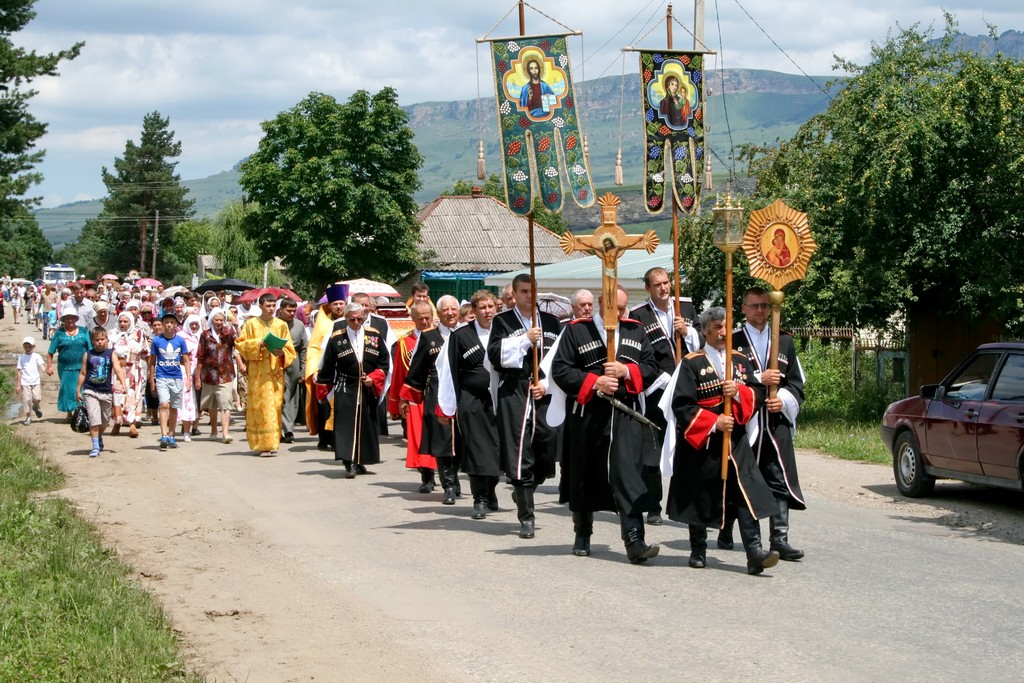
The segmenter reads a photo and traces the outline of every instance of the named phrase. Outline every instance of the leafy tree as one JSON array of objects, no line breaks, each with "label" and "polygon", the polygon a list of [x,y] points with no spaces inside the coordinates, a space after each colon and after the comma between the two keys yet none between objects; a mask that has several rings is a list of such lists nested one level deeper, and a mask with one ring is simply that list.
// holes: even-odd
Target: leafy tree
[{"label": "leafy tree", "polygon": [[196,271],[199,255],[216,253],[213,246],[215,238],[214,229],[209,220],[204,219],[181,222],[175,226],[172,238],[167,248],[169,261],[173,261],[176,266],[175,270],[178,274],[177,280],[188,278]]},{"label": "leafy tree", "polygon": [[[536,223],[558,234],[562,234],[567,231],[568,227],[566,222],[561,214],[553,212],[545,208],[540,198],[535,196],[533,209]],[[505,189],[501,177],[497,174],[491,174],[481,186],[483,194],[494,197],[504,204],[506,203]],[[442,196],[451,196],[472,195],[472,189],[477,183],[465,180],[457,180],[451,188],[442,192]]]},{"label": "leafy tree", "polygon": [[1000,55],[990,58],[952,49],[956,25],[948,14],[945,36],[933,42],[931,30],[902,29],[872,50],[872,62],[864,67],[841,59],[836,64],[853,75],[837,93],[826,111],[805,123],[793,138],[773,148],[749,148],[744,152],[758,181],[757,200],[761,206],[777,197],[808,213],[818,246],[807,279],[787,290],[787,318],[801,321],[885,327],[894,313],[925,305],[940,313],[971,316],[985,314],[1004,321],[1019,319],[1024,289],[1024,245],[1021,220],[1024,215],[1024,121],[1018,106],[1024,99],[1024,64]]},{"label": "leafy tree", "polygon": [[22,206],[15,208],[15,215],[12,220],[5,221],[6,238],[0,242],[0,261],[3,271],[15,276],[33,279],[39,276],[43,266],[50,262],[52,254],[52,246],[42,233],[35,218],[28,210]]},{"label": "leafy tree", "polygon": [[34,51],[29,52],[13,44],[12,35],[23,29],[36,15],[32,8],[37,0],[6,0],[0,10],[0,226],[0,237],[6,242],[10,242],[11,232],[4,218],[23,218],[23,209],[39,204],[39,198],[24,198],[32,186],[39,183],[43,176],[31,170],[43,159],[44,151],[35,149],[36,141],[43,136],[47,128],[46,124],[40,122],[28,111],[28,102],[38,92],[27,86],[40,76],[56,76],[59,62],[76,58],[84,44],[80,42],[65,50],[49,54],[38,54]]},{"label": "leafy tree", "polygon": [[[78,244],[66,250],[74,259],[72,263],[85,273],[94,269],[119,273],[135,268],[148,273],[152,264],[152,243],[159,211],[159,240],[165,244],[173,244],[174,225],[190,218],[194,213],[192,200],[186,198],[187,192],[175,170],[177,162],[171,160],[181,155],[181,143],[174,140],[174,132],[169,129],[169,119],[153,112],[145,115],[139,143],[127,140],[123,158],[115,158],[113,174],[103,167],[102,176],[108,193],[99,216],[86,222]],[[176,276],[175,267],[179,265],[167,249],[158,249],[157,273]]]},{"label": "leafy tree", "polygon": [[300,280],[319,286],[342,277],[399,278],[417,265],[417,206],[413,196],[420,183],[417,173],[424,159],[413,143],[407,115],[398,105],[396,91],[388,87],[373,95],[365,91],[355,92],[344,105],[328,95],[313,92],[291,109],[263,124],[264,135],[255,154],[242,164],[241,183],[256,206],[245,218],[246,231],[257,241],[263,258],[283,256],[290,272]]},{"label": "leafy tree", "polygon": [[[240,279],[260,286],[263,281],[263,272],[265,260],[255,239],[249,236],[243,224],[246,214],[253,209],[240,202],[231,202],[212,219],[212,237],[210,253],[215,254],[220,262],[223,276]],[[267,285],[273,286],[286,284],[286,278],[274,268],[267,268]]]}]

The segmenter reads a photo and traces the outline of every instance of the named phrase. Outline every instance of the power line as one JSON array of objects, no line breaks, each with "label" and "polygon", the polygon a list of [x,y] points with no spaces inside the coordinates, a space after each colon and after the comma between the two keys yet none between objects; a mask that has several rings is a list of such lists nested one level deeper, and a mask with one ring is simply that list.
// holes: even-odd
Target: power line
[{"label": "power line", "polygon": [[[803,75],[814,84],[816,88],[824,94],[830,101],[833,97],[812,77],[782,48],[752,16],[738,0],[734,0],[736,4],[752,22],[765,36],[800,72]],[[716,1],[716,11],[717,9],[717,0]]]}]

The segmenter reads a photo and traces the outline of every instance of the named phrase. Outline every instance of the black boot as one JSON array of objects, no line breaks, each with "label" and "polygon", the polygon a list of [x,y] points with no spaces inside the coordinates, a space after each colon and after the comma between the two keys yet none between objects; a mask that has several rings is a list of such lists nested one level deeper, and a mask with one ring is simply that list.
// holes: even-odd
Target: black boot
[{"label": "black boot", "polygon": [[350,461],[343,461],[344,463],[346,472],[345,477],[350,479],[356,477],[356,469],[354,464]]},{"label": "black boot", "polygon": [[486,504],[487,508],[492,511],[499,511],[499,505],[496,490],[498,483],[498,477],[489,477],[489,487]]},{"label": "black boot", "polygon": [[432,492],[436,487],[436,483],[433,469],[422,467],[418,469],[421,475],[421,485],[419,488],[419,493],[428,494]]},{"label": "black boot", "polygon": [[518,486],[514,488],[516,493],[515,498],[517,509],[517,515],[521,525],[519,537],[525,539],[533,539],[535,535],[534,488],[527,486]]},{"label": "black boot", "polygon": [[780,559],[787,561],[796,561],[804,558],[804,552],[791,546],[788,541],[789,519],[789,504],[787,498],[778,498],[779,512],[769,518],[770,538],[770,549],[778,552]]},{"label": "black boot", "polygon": [[629,561],[634,564],[640,564],[658,555],[660,549],[658,545],[646,545],[645,538],[643,516],[639,514],[634,516],[620,513],[620,523],[622,534],[622,539],[624,543]]},{"label": "black boot", "polygon": [[653,509],[648,512],[647,517],[647,524],[654,526],[660,526],[663,524],[661,499],[663,498],[663,489],[662,478],[660,467],[644,467],[644,480],[650,498],[655,501]]},{"label": "black boot", "polygon": [[456,496],[455,489],[456,479],[453,458],[449,457],[437,457],[436,460],[440,482],[444,492],[442,503],[446,505],[454,505]]},{"label": "black boot", "polygon": [[779,562],[779,554],[774,551],[767,551],[762,548],[759,521],[755,519],[745,505],[737,505],[737,517],[740,534],[747,557],[747,568],[748,574],[755,575],[762,573],[764,569],[774,567]]},{"label": "black boot", "polygon": [[688,525],[690,548],[690,554],[688,563],[691,568],[705,568],[706,564],[707,536],[707,527],[696,525]]},{"label": "black boot", "polygon": [[572,551],[575,556],[589,556],[591,553],[590,544],[590,540],[593,530],[593,512],[577,512],[573,511],[572,515],[575,537],[575,542]]},{"label": "black boot", "polygon": [[478,520],[485,519],[487,510],[486,505],[488,490],[487,482],[485,477],[474,475],[469,475],[470,481],[470,486],[473,499],[473,508],[472,519]]},{"label": "black boot", "polygon": [[733,527],[736,520],[736,516],[737,512],[736,505],[727,502],[724,507],[724,520],[723,525],[719,532],[717,540],[717,548],[725,550],[732,550],[734,547],[733,532]]}]

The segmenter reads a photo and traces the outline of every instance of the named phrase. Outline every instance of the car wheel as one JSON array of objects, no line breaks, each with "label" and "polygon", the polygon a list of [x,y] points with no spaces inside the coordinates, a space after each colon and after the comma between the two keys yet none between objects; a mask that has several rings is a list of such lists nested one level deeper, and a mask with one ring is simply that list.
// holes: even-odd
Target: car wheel
[{"label": "car wheel", "polygon": [[893,453],[893,464],[895,481],[900,492],[904,495],[910,497],[920,497],[929,495],[934,490],[935,478],[925,473],[924,464],[917,442],[912,433],[905,431],[899,434],[894,444]]}]

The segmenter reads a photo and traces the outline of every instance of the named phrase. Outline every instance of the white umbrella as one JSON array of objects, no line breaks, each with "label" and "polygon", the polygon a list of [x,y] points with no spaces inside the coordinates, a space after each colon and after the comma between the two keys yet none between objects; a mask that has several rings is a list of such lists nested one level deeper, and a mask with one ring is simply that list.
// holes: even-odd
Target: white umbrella
[{"label": "white umbrella", "polygon": [[360,293],[366,294],[372,297],[382,296],[391,298],[400,296],[399,292],[393,287],[385,283],[374,281],[364,278],[359,278],[351,280],[343,281],[336,284],[343,284],[348,286],[349,295]]},{"label": "white umbrella", "polygon": [[569,318],[572,314],[572,308],[570,300],[563,296],[552,293],[538,293],[538,308],[543,312],[549,313],[561,319]]}]

